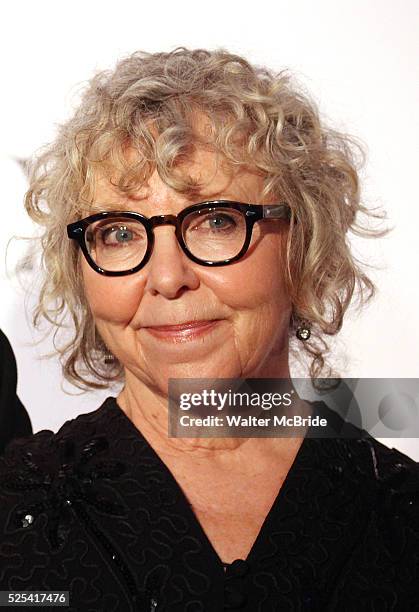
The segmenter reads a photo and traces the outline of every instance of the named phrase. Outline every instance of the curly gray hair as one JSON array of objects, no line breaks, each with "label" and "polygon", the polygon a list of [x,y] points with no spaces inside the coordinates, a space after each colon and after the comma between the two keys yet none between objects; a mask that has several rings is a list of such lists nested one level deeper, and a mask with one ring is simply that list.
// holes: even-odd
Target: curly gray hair
[{"label": "curly gray hair", "polygon": [[[70,340],[58,346],[65,377],[80,387],[105,387],[110,380],[121,378],[122,370],[119,363],[103,364],[104,344],[97,331],[84,293],[76,244],[66,239],[66,224],[79,218],[92,201],[95,175],[99,169],[112,176],[118,172],[118,188],[125,192],[134,192],[155,168],[166,183],[176,190],[193,194],[196,186],[178,171],[175,164],[203,141],[194,126],[194,117],[197,111],[208,118],[211,145],[233,165],[249,165],[264,174],[264,195],[273,195],[287,201],[292,211],[287,247],[286,283],[293,306],[290,331],[294,331],[300,320],[309,322],[312,329],[311,339],[299,346],[310,359],[310,377],[329,376],[333,371],[325,361],[329,347],[324,337],[336,334],[341,328],[344,315],[355,293],[362,305],[374,295],[375,287],[352,254],[347,238],[348,230],[364,236],[384,235],[385,231],[368,230],[359,224],[358,213],[380,218],[384,216],[361,205],[357,163],[363,160],[362,148],[355,140],[324,125],[314,102],[298,90],[287,71],[276,73],[262,67],[253,66],[242,57],[223,50],[190,50],[182,47],[168,53],[136,52],[119,62],[113,70],[98,73],[90,80],[75,115],[60,127],[57,137],[32,163],[25,203],[29,215],[44,228],[42,242],[45,276],[34,318],[35,325],[44,317],[60,330],[68,313],[74,324],[74,332]],[[127,143],[141,153],[135,161],[129,160],[125,154]]]}]

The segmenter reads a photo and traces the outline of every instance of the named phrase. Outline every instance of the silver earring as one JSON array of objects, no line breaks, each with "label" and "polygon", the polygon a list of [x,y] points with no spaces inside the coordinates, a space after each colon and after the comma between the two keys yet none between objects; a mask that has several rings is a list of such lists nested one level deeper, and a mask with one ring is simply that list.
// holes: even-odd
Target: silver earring
[{"label": "silver earring", "polygon": [[115,356],[107,349],[104,354],[104,363],[107,365],[113,364],[115,361]]},{"label": "silver earring", "polygon": [[311,334],[311,329],[309,324],[307,321],[303,321],[299,326],[296,331],[296,336],[299,340],[304,342],[308,340],[310,338]]}]

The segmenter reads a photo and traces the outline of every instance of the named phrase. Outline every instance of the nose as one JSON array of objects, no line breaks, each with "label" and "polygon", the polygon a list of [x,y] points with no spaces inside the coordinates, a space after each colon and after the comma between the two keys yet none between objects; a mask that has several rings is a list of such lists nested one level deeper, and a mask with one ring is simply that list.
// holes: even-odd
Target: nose
[{"label": "nose", "polygon": [[194,269],[195,265],[187,256],[183,251],[175,235],[175,227],[166,225],[154,227],[154,244],[153,251],[149,260],[143,270],[147,276],[144,290],[152,293],[153,295],[160,294],[169,299],[177,298],[186,288],[191,289],[197,288],[199,284],[199,279]]}]

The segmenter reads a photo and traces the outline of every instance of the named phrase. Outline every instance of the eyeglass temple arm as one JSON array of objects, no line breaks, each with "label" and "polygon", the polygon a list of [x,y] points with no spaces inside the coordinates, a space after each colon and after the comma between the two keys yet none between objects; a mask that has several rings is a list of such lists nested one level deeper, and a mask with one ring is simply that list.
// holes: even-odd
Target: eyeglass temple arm
[{"label": "eyeglass temple arm", "polygon": [[274,219],[289,219],[291,216],[291,211],[290,207],[286,204],[275,204],[273,205],[263,205],[263,218]]}]

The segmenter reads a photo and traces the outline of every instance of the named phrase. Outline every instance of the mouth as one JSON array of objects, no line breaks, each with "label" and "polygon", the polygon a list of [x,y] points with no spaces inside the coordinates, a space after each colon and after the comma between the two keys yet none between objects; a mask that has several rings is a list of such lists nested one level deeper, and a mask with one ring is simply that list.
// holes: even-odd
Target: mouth
[{"label": "mouth", "polygon": [[142,328],[154,337],[167,342],[182,343],[193,341],[200,337],[210,333],[222,321],[219,319],[213,320],[191,321],[176,325],[152,326]]},{"label": "mouth", "polygon": [[145,327],[146,329],[150,329],[158,331],[180,331],[190,329],[198,328],[211,323],[219,320],[216,319],[212,320],[200,320],[188,321],[183,323],[171,325],[146,326]]}]

